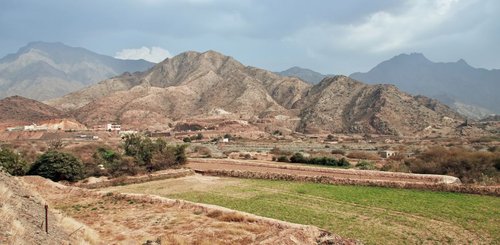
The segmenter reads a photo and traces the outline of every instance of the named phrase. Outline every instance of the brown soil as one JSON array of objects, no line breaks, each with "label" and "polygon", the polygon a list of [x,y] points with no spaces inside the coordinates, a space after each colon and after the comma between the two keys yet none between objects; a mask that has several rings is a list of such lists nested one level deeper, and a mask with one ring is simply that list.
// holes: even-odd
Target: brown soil
[{"label": "brown soil", "polygon": [[70,218],[61,216],[56,210],[49,209],[48,216],[48,233],[45,232],[45,210],[44,206],[47,202],[36,193],[31,190],[21,179],[7,175],[0,171],[0,244],[89,244],[93,244],[96,237],[93,232],[82,224],[75,221]]},{"label": "brown soil", "polygon": [[352,244],[352,241],[342,239],[312,226],[299,225],[261,217],[216,206],[201,204],[146,195],[111,193],[58,185],[40,177],[27,176],[23,178],[26,182],[30,183],[32,188],[40,192],[52,205],[96,230],[99,234],[103,244],[141,244],[148,240],[160,240],[162,244],[318,244]]}]

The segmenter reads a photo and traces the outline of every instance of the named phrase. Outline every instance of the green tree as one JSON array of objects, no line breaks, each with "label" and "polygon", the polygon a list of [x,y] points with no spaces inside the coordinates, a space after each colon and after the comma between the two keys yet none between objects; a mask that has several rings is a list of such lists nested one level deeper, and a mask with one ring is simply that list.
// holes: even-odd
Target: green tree
[{"label": "green tree", "polygon": [[38,175],[56,181],[64,180],[71,181],[75,181],[80,180],[83,176],[83,166],[80,160],[71,154],[52,150],[45,153],[38,158],[33,165],[27,174],[34,175]]},{"label": "green tree", "polygon": [[12,175],[23,175],[29,170],[29,166],[26,161],[23,160],[20,155],[16,153],[9,149],[5,148],[0,150],[0,169],[2,169],[8,173]]}]

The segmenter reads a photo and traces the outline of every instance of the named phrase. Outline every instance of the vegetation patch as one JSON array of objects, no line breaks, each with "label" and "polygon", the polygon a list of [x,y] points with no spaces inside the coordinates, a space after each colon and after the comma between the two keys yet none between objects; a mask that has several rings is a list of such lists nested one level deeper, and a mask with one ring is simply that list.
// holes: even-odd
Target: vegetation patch
[{"label": "vegetation patch", "polygon": [[[314,225],[343,236],[361,240],[367,244],[442,243],[496,244],[500,242],[500,228],[498,224],[500,209],[500,199],[496,197],[440,192],[356,186],[340,186],[312,183],[228,178],[233,181],[238,180],[239,184],[232,184],[220,188],[184,189],[176,193],[161,193],[158,188],[167,185],[162,181],[152,182],[145,188],[144,184],[113,187],[115,191],[138,193],[153,193],[173,198],[218,205],[255,214],[296,223]],[[221,181],[229,181],[224,178],[220,178]],[[173,180],[165,180],[169,183]]]}]

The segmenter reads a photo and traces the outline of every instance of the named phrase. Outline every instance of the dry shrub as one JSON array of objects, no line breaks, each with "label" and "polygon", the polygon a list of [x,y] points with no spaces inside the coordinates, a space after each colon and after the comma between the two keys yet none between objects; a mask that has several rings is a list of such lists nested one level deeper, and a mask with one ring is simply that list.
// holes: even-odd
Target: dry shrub
[{"label": "dry shrub", "polygon": [[96,231],[77,221],[70,217],[65,217],[60,214],[56,213],[56,217],[59,221],[59,223],[63,229],[67,234],[71,234],[71,237],[76,240],[77,244],[100,244],[100,240],[99,236]]},{"label": "dry shrub", "polygon": [[500,153],[496,152],[482,151],[477,151],[456,147],[449,148],[441,147],[433,147],[417,155],[415,158],[406,160],[405,163],[409,168],[411,172],[427,174],[438,174],[451,175],[460,178],[461,181],[465,183],[471,183],[496,184],[500,183]]},{"label": "dry shrub", "polygon": [[270,153],[276,156],[289,156],[293,154],[294,153],[290,151],[286,151],[282,150],[278,147],[275,147],[270,150]]},{"label": "dry shrub", "polygon": [[245,216],[239,213],[235,212],[230,212],[232,213],[224,213],[219,217],[218,218],[219,220],[227,222],[242,222],[246,221],[246,220]]},{"label": "dry shrub", "polygon": [[352,151],[354,152],[349,152],[347,155],[348,158],[360,159],[371,160],[379,160],[380,158],[377,154],[368,152],[360,151]]},{"label": "dry shrub", "polygon": [[194,148],[194,152],[199,153],[197,154],[205,156],[209,156],[211,155],[211,151],[208,147],[202,146],[197,146]]},{"label": "dry shrub", "polygon": [[346,153],[344,150],[338,149],[333,149],[331,152],[331,154],[336,154],[344,156]]}]

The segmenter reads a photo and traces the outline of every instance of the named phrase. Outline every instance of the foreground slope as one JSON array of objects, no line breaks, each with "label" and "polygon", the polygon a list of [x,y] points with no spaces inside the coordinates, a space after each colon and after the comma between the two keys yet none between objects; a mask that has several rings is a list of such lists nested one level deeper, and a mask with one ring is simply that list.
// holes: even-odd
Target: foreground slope
[{"label": "foreground slope", "polygon": [[204,118],[219,117],[250,122],[265,122],[271,129],[275,124],[293,131],[310,132],[374,133],[398,135],[412,133],[434,125],[454,126],[461,118],[439,102],[423,97],[414,97],[399,91],[396,87],[387,85],[367,85],[343,76],[324,78],[321,83],[313,86],[297,78],[280,76],[268,71],[243,65],[232,58],[213,51],[201,52],[186,52],[160,63],[145,73],[127,74],[103,81],[96,85],[48,102],[49,104],[66,111],[71,111],[82,122],[88,125],[101,124],[105,122],[116,121],[131,128],[152,129],[164,129],[174,122],[190,118]]},{"label": "foreground slope", "polygon": [[[33,191],[20,179],[6,174],[0,171],[0,244],[97,244],[98,237],[94,235],[90,229],[68,217],[64,217],[51,209],[48,216],[49,224],[48,228],[49,232],[48,234],[44,231],[45,227],[44,205],[48,203],[37,193]],[[80,227],[80,231],[75,231]]]},{"label": "foreground slope", "polygon": [[38,191],[53,205],[68,215],[96,230],[99,234],[103,244],[142,244],[148,240],[153,241],[158,241],[162,244],[354,244],[354,242],[339,237],[313,226],[300,225],[261,217],[216,206],[164,198],[157,196],[129,194],[122,194],[115,192],[101,192],[58,185],[48,180],[33,176],[27,176],[23,178],[34,189]]},{"label": "foreground slope", "polygon": [[8,55],[0,60],[0,98],[17,95],[39,100],[44,100],[61,96],[68,93],[82,88],[107,78],[126,72],[144,71],[154,64],[143,60],[122,60],[107,56],[94,53],[86,49],[67,46],[61,43],[33,42],[21,48],[17,53]]}]

